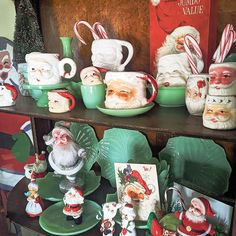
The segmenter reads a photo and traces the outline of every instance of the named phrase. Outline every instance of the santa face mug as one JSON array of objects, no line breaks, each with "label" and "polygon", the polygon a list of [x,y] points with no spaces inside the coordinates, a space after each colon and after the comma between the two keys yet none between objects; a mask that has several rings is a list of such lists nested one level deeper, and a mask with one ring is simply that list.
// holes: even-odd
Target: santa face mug
[{"label": "santa face mug", "polygon": [[[123,40],[109,39],[99,39],[93,41],[91,49],[92,53],[92,57],[91,58],[93,66],[113,71],[124,71],[126,65],[129,63],[133,56],[133,46],[128,42]],[[122,47],[126,47],[128,51],[128,53],[127,57],[123,63],[121,63],[124,58],[123,57],[123,51],[124,51]]]},{"label": "santa face mug", "polygon": [[72,94],[71,94],[66,90],[53,90],[48,92],[48,100],[49,111],[53,113],[62,113],[70,111],[75,108],[75,99]]},{"label": "santa face mug", "polygon": [[[125,109],[142,107],[152,102],[155,98],[157,94],[157,84],[154,78],[150,75],[140,72],[107,72],[104,81],[107,86],[105,102],[105,107],[113,109]],[[151,85],[152,89],[152,93],[150,98],[147,98],[146,91],[146,86],[148,81]]]},{"label": "santa face mug", "polygon": [[[28,77],[28,81],[30,85],[53,85],[61,83],[63,77],[67,79],[71,78],[75,75],[76,71],[76,66],[75,62],[71,59],[69,58],[65,58],[60,61],[59,59],[59,55],[57,54],[44,53],[36,52],[31,52],[33,53],[26,54],[26,55],[25,59],[27,63]],[[69,65],[71,69],[69,72],[65,70],[65,65],[69,64],[67,65]]]},{"label": "santa face mug", "polygon": [[15,102],[18,95],[17,89],[12,85],[6,83],[2,85],[0,85],[0,107],[10,106],[15,105]]},{"label": "santa face mug", "polygon": [[203,115],[203,125],[208,128],[213,129],[225,130],[234,129],[236,128],[236,96],[214,96],[208,95],[206,99],[206,103]]},{"label": "santa face mug", "polygon": [[208,90],[208,79],[209,75],[207,74],[193,74],[188,77],[188,78],[186,86],[186,91],[185,98],[186,106],[190,114],[194,115],[201,116],[204,110],[205,106],[205,102]]},{"label": "santa face mug", "polygon": [[226,63],[221,63],[211,64],[209,68],[210,81],[209,82],[209,95],[231,96],[232,96],[236,95],[236,62],[224,62]]}]

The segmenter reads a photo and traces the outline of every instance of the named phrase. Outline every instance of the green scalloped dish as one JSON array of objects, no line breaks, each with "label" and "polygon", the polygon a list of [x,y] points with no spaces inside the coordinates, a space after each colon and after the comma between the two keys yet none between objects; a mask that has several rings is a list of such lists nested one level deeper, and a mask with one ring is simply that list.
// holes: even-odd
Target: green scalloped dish
[{"label": "green scalloped dish", "polygon": [[170,167],[170,181],[177,182],[202,193],[204,193],[207,195],[212,195],[219,196],[224,194],[228,189],[229,180],[232,170],[230,165],[226,157],[224,149],[213,141],[211,140],[197,138],[183,137],[175,137],[169,139],[166,146],[159,154],[160,160],[166,160]]},{"label": "green scalloped dish", "polygon": [[[113,201],[118,202],[117,193],[112,193],[114,194],[107,194],[106,197],[106,202],[111,202]],[[147,229],[147,225],[146,221],[135,221],[135,228],[140,229]],[[121,217],[119,212],[118,210],[117,214],[114,219],[116,223],[117,222],[119,224],[121,224]]]},{"label": "green scalloped dish", "polygon": [[153,108],[155,104],[156,103],[152,102],[151,103],[139,108],[123,109],[109,109],[104,106],[104,104],[102,105],[98,105],[97,108],[98,110],[107,115],[119,117],[130,117],[139,115],[147,112]]},{"label": "green scalloped dish", "polygon": [[96,217],[97,214],[101,211],[101,207],[95,202],[90,200],[85,200],[85,203],[83,204],[82,223],[78,225],[74,223],[73,219],[67,222],[66,217],[63,213],[63,209],[64,205],[63,202],[59,202],[52,205],[46,209],[40,217],[39,219],[39,223],[42,229],[49,233],[56,235],[74,235],[85,232],[96,226],[99,221]]},{"label": "green scalloped dish", "polygon": [[[59,184],[64,176],[55,175],[53,172],[49,172],[44,178],[40,178],[36,180],[39,186],[39,195],[40,195],[42,199],[50,200],[55,202],[60,201],[63,199],[64,195],[60,190],[59,188]],[[89,171],[84,177],[84,181],[85,181],[83,189],[84,191],[84,195],[86,196],[90,194],[96,190],[100,185],[101,176],[96,176],[95,172],[93,171]]]}]

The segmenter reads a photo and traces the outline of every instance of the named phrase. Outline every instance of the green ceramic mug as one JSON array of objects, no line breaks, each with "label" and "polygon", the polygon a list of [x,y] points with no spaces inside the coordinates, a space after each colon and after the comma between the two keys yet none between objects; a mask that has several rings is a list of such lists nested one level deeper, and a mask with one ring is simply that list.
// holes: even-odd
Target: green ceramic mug
[{"label": "green ceramic mug", "polygon": [[106,88],[105,84],[99,84],[95,85],[81,85],[81,91],[82,99],[86,108],[91,109],[96,109],[96,106],[101,104],[104,102],[105,98],[105,92]]}]

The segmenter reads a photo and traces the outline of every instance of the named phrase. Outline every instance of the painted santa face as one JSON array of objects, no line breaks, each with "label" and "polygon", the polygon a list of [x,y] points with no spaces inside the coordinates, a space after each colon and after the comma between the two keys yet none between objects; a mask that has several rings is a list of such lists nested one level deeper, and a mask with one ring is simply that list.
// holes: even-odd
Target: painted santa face
[{"label": "painted santa face", "polygon": [[209,94],[212,95],[225,95],[229,96],[236,95],[236,62],[225,62],[227,63],[211,64],[209,71],[210,79],[209,84]]},{"label": "painted santa face", "polygon": [[88,68],[84,68],[81,72],[80,75],[82,82],[83,85],[94,85],[101,84],[103,83],[101,75],[99,71],[99,70],[94,67],[86,67]]},{"label": "painted santa face", "polygon": [[215,129],[223,129],[221,130],[228,129],[232,129],[236,128],[236,97],[233,96],[221,97],[207,95],[206,103],[203,115],[203,125],[208,128]]},{"label": "painted santa face", "polygon": [[12,64],[9,52],[5,50],[4,51],[0,51],[0,78],[3,80],[7,79],[8,75],[8,73],[11,69],[12,68]]},{"label": "painted santa face", "polygon": [[65,194],[64,199],[63,199],[66,204],[82,204],[84,201],[83,195],[82,197],[74,188],[72,188]]}]

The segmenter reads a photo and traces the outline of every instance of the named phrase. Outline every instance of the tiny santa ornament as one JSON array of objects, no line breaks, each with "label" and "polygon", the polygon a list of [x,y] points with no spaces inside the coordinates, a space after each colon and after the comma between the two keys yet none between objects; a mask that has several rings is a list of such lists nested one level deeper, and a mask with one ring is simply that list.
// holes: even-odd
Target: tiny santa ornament
[{"label": "tiny santa ornament", "polygon": [[43,204],[40,197],[38,193],[39,188],[37,183],[33,180],[28,184],[28,192],[24,194],[27,196],[27,200],[28,202],[26,206],[25,210],[29,217],[36,217],[41,215],[43,210]]},{"label": "tiny santa ornament", "polygon": [[135,223],[134,221],[136,216],[136,213],[132,204],[126,203],[120,210],[122,222],[121,220],[121,228],[120,236],[136,236]]},{"label": "tiny santa ornament", "polygon": [[182,221],[181,225],[178,227],[177,231],[179,234],[184,236],[189,235],[215,235],[215,230],[213,229],[211,224],[207,221],[206,217],[211,217],[215,216],[215,214],[212,210],[209,202],[206,198],[202,197],[197,197],[199,198],[194,198],[191,200],[191,204],[186,212],[176,212],[176,217]]},{"label": "tiny santa ornament", "polygon": [[83,205],[84,201],[84,195],[83,191],[80,187],[76,186],[78,187],[72,187],[69,191],[65,193],[63,200],[63,201],[65,205],[63,209],[63,212],[66,216],[66,220],[75,220],[73,221],[77,224],[81,224],[82,222]]}]

